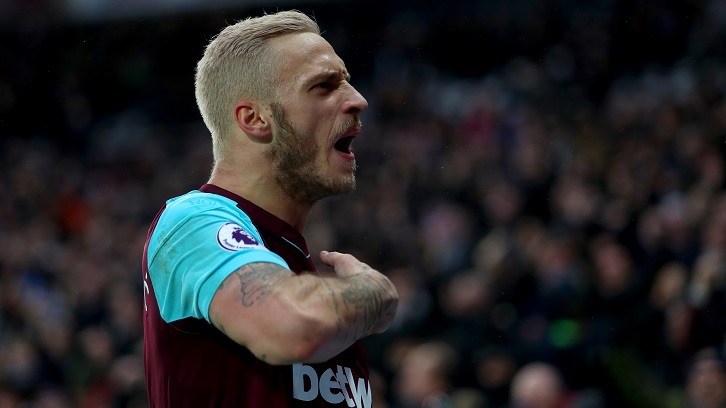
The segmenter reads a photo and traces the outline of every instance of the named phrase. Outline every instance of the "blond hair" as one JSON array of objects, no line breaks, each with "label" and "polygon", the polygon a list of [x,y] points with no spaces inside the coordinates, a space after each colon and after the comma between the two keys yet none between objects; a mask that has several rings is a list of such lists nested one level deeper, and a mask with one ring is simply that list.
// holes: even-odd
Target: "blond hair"
[{"label": "blond hair", "polygon": [[210,41],[197,65],[195,80],[195,93],[197,104],[203,119],[212,136],[215,163],[226,155],[225,148],[230,131],[235,124],[234,107],[241,98],[250,98],[265,102],[273,102],[276,97],[278,74],[280,65],[269,47],[269,39],[289,33],[308,32],[320,35],[320,29],[315,21],[303,13],[296,11],[284,11],[255,18],[247,18],[225,28]]}]

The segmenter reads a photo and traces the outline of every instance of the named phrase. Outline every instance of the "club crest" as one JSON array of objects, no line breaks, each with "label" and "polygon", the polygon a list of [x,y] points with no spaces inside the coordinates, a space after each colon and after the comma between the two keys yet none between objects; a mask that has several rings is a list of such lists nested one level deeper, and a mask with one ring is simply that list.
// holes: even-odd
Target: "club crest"
[{"label": "club crest", "polygon": [[224,249],[230,251],[237,251],[245,248],[256,247],[260,246],[260,244],[253,236],[238,225],[234,223],[226,223],[220,227],[217,234],[217,240],[219,245]]}]

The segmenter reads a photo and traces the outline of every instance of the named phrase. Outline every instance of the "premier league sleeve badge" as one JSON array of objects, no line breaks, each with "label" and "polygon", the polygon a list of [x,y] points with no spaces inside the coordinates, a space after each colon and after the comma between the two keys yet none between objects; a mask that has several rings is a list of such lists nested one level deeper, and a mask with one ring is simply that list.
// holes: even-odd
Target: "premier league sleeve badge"
[{"label": "premier league sleeve badge", "polygon": [[220,247],[228,251],[238,251],[247,248],[260,247],[262,246],[254,236],[237,224],[229,222],[222,225],[217,232],[217,241]]}]

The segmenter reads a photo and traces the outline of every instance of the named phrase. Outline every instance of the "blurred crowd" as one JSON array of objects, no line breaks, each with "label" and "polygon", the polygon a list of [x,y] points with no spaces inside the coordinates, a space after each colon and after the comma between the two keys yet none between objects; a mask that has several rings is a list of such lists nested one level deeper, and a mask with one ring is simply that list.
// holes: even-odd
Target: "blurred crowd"
[{"label": "blurred crowd", "polygon": [[[429,9],[397,7],[380,29],[380,41],[319,11],[318,21],[353,73],[353,82],[369,100],[362,135],[353,143],[359,165],[357,191],[321,201],[310,216],[305,233],[312,253],[323,249],[350,252],[390,276],[402,296],[395,323],[387,333],[366,338],[376,408],[602,408],[607,407],[726,408],[726,49],[726,1],[594,2],[587,9],[570,2],[531,2],[520,0],[475,8],[476,2],[454,2],[444,20],[433,2],[423,2]],[[83,56],[78,42],[59,52],[50,22],[25,22],[21,30],[0,37],[19,57],[0,64],[0,332],[0,408],[139,408],[148,406],[144,385],[141,318],[144,308],[140,261],[148,224],[165,200],[204,184],[211,166],[211,140],[194,110],[191,71],[205,40],[201,34],[185,53],[161,40],[188,38],[189,16],[167,19],[144,32],[162,33],[133,42],[134,25],[114,23],[104,27],[74,27],[65,39],[91,34],[126,50],[113,57],[114,48],[91,47],[95,56]],[[432,42],[459,36],[468,48],[450,46],[448,57]],[[62,65],[53,80],[32,67],[32,61]],[[476,44],[478,27],[487,32],[487,44],[497,42],[496,53]],[[95,60],[92,81],[75,58]],[[177,71],[163,56],[179,52]],[[622,17],[623,4],[635,4],[634,14]],[[540,5],[566,7],[566,16]],[[225,18],[208,18],[204,27],[215,26]],[[186,90],[173,90],[175,81],[185,82]]]}]

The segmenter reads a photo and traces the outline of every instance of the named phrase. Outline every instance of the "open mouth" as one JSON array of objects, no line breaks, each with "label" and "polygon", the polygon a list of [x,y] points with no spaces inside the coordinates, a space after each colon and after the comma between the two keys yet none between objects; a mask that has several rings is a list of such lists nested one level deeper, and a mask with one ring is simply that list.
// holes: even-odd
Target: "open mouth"
[{"label": "open mouth", "polygon": [[334,146],[335,149],[343,153],[351,153],[351,147],[353,140],[356,136],[348,136],[342,138],[335,143]]}]

